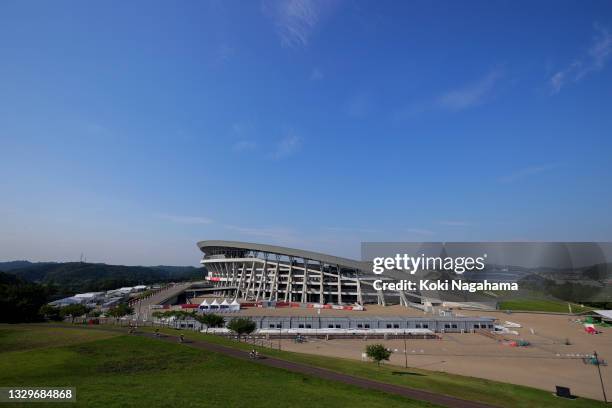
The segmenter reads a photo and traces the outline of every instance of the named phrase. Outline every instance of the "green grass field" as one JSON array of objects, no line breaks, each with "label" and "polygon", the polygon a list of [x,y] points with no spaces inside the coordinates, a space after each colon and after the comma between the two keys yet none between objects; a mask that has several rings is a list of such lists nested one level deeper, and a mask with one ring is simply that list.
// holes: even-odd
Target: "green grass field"
[{"label": "green grass field", "polygon": [[[300,353],[288,352],[267,348],[257,347],[261,353],[291,361],[303,363],[325,368],[335,371],[388,383],[426,390],[470,400],[479,401],[502,407],[602,407],[606,405],[602,402],[583,398],[568,400],[559,399],[549,392],[533,388],[476,378],[412,368],[406,370],[396,366],[382,366],[378,368],[375,364],[340,358],[333,358]],[[187,338],[197,339],[246,350],[252,349],[254,345],[229,340],[223,337],[194,332],[182,331]],[[166,332],[177,335],[177,331],[172,329],[161,329]]]},{"label": "green grass field", "polygon": [[179,344],[168,343],[148,338],[84,328],[52,328],[39,325],[24,325],[14,326],[0,325],[0,386],[68,386],[77,388],[77,403],[37,403],[37,406],[61,406],[112,407],[116,406],[183,407],[223,406],[228,407],[300,407],[304,406],[325,407],[421,407],[430,405],[396,396],[319,379],[195,349]]},{"label": "green grass field", "polygon": [[[524,299],[519,299],[500,302],[499,309],[504,310],[527,311],[556,312],[554,313],[569,313],[568,302],[555,300],[533,299],[526,298]],[[573,313],[580,313],[592,310],[591,308],[585,307],[572,303],[571,305]]]}]

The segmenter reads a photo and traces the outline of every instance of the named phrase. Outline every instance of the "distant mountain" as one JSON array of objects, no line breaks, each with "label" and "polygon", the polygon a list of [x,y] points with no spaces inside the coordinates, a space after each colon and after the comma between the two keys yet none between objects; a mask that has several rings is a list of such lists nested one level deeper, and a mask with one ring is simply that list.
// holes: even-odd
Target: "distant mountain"
[{"label": "distant mountain", "polygon": [[26,281],[42,284],[52,289],[56,298],[72,295],[81,292],[110,290],[125,286],[163,282],[203,279],[206,273],[206,269],[187,266],[154,266],[150,267],[138,266],[110,265],[99,263],[69,262],[65,263],[32,263],[25,261],[14,261],[0,264],[4,267],[9,264],[17,267],[5,270],[9,273],[13,274]]},{"label": "distant mountain", "polygon": [[0,262],[0,271],[4,272],[9,271],[14,269],[18,269],[40,264],[47,264],[51,262],[41,262],[35,263],[25,260],[18,260],[16,261]]},{"label": "distant mountain", "polygon": [[170,274],[171,275],[179,275],[192,272],[194,269],[201,270],[201,268],[195,268],[191,266],[175,266],[160,265],[156,266],[150,266],[149,268],[155,269],[160,271],[164,271]]}]

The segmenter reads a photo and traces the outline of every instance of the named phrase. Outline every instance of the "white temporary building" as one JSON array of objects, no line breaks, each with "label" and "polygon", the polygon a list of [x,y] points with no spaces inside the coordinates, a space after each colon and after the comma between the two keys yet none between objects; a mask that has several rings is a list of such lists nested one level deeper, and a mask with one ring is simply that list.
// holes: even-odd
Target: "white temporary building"
[{"label": "white temporary building", "polygon": [[207,300],[206,299],[199,305],[199,309],[202,310],[209,310],[210,306]]},{"label": "white temporary building", "polygon": [[75,294],[74,297],[75,298],[83,299],[88,300],[92,300],[100,298],[104,296],[105,292],[86,292],[88,293],[83,293]]},{"label": "white temporary building", "polygon": [[612,310],[594,310],[595,313],[599,315],[602,319],[603,320],[612,321]]},{"label": "white temporary building", "polygon": [[62,307],[74,304],[83,304],[85,300],[86,299],[74,297],[68,297],[66,298],[60,299],[49,303],[50,305],[58,307]]},{"label": "white temporary building", "polygon": [[218,310],[220,306],[217,300],[215,298],[211,304],[210,302],[210,310]]},{"label": "white temporary building", "polygon": [[232,303],[230,305],[230,311],[239,311],[240,309],[240,304],[235,298]]},{"label": "white temporary building", "polygon": [[220,307],[221,311],[228,311],[230,309],[230,305],[225,298],[224,300],[223,298],[222,304],[221,302]]}]

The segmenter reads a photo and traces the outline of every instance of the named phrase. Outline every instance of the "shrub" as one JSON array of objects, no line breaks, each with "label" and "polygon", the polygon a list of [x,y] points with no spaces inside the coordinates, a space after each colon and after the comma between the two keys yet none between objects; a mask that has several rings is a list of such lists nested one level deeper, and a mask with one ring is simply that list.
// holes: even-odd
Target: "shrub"
[{"label": "shrub", "polygon": [[376,362],[378,366],[380,366],[380,362],[384,360],[388,361],[390,357],[391,353],[384,345],[380,344],[371,344],[366,346],[366,355],[371,359]]},{"label": "shrub", "polygon": [[251,320],[252,319],[246,318],[235,318],[230,321],[227,327],[238,335],[238,341],[240,341],[241,336],[245,334],[249,334],[253,332],[256,328],[256,323]]}]

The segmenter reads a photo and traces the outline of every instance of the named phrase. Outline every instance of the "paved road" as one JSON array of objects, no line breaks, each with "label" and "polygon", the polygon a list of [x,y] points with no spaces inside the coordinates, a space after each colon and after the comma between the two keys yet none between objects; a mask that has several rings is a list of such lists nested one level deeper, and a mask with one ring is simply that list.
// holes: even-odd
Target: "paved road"
[{"label": "paved road", "polygon": [[156,310],[149,310],[149,305],[156,305],[160,304],[164,301],[177,295],[192,285],[192,282],[182,282],[162,290],[150,297],[136,302],[132,305],[134,308],[135,314],[138,318],[138,320],[150,319],[150,314]]},{"label": "paved road", "polygon": [[[304,364],[292,362],[271,357],[255,360],[251,360],[264,365],[279,368],[298,373],[305,374],[328,380],[336,381],[359,387],[381,391],[406,397],[415,400],[424,401],[438,405],[453,408],[489,408],[493,406],[482,403],[475,402],[421,390],[379,382],[371,380],[352,376]],[[184,344],[188,346],[210,351],[245,360],[250,361],[248,352],[203,341],[188,339]],[[178,337],[164,334],[158,337],[151,333],[141,332],[140,335],[174,343],[178,342]]]}]

